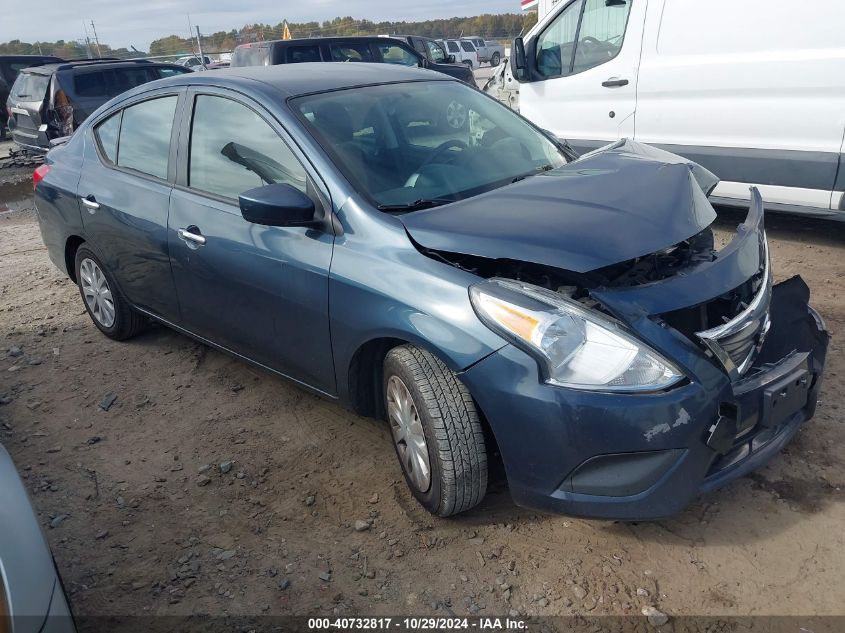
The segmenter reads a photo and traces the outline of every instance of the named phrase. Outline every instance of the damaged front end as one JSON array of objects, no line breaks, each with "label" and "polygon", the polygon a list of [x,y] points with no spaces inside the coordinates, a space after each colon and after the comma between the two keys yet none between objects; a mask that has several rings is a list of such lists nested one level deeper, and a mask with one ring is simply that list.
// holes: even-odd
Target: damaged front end
[{"label": "damaged front end", "polygon": [[[455,228],[461,220],[434,215],[407,223],[408,232],[420,252],[487,279],[479,287],[500,279],[517,281],[539,302],[547,292],[582,307],[630,340],[641,341],[651,364],[639,361],[638,370],[650,372],[651,389],[617,389],[614,382],[601,387],[566,384],[551,379],[540,362],[539,387],[527,387],[524,361],[520,370],[509,368],[504,356],[517,363],[516,354],[500,354],[466,374],[471,387],[485,371],[488,392],[477,395],[482,406],[495,411],[490,423],[499,440],[515,499],[524,504],[568,513],[613,518],[652,518],[676,512],[693,494],[712,489],[761,465],[785,445],[815,410],[829,338],[822,319],[809,305],[809,289],[799,276],[774,285],[761,196],[753,188],[748,215],[728,244],[717,250],[711,226],[715,214],[706,196],[717,183],[712,174],[679,158],[634,143],[622,142],[567,165],[571,175],[560,175],[559,206],[567,211],[547,225],[545,238],[531,242],[521,258],[515,257],[527,229],[518,224],[502,250],[511,257],[494,257],[493,229],[473,233],[473,239],[460,240],[435,230],[442,217]],[[617,160],[638,170],[643,186],[632,190],[609,179],[590,201],[578,186],[600,174],[612,174]],[[533,430],[543,447],[543,461],[512,454],[509,416],[528,416],[519,436]],[[660,192],[652,189],[645,199],[642,187],[661,182],[677,213],[658,202]],[[504,395],[514,388],[497,374],[519,381],[519,408],[509,406]],[[503,315],[517,329],[534,327],[524,318],[531,311]],[[685,380],[660,381],[660,360],[666,369],[663,379],[676,370]],[[526,342],[506,336],[513,345],[539,359]],[[616,213],[623,200],[632,200],[633,212],[627,216]],[[568,211],[576,200],[584,200],[581,217],[572,217]],[[516,215],[530,225],[536,220],[522,207]],[[662,231],[667,247],[644,249],[656,243]],[[608,236],[601,244],[592,240],[598,232]],[[545,420],[557,408],[561,420]],[[535,199],[544,204],[549,200],[545,191]],[[545,249],[555,243],[569,251]],[[488,386],[501,383],[501,395]]]}]

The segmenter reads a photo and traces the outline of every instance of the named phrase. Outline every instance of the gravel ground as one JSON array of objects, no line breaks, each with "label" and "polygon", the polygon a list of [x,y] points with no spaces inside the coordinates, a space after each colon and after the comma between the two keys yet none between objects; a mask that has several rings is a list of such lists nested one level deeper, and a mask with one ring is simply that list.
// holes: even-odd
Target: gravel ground
[{"label": "gravel ground", "polygon": [[[697,501],[673,520],[639,524],[589,521],[533,513],[514,506],[503,481],[495,479],[481,507],[448,521],[431,517],[420,508],[405,488],[385,423],[357,417],[294,386],[158,326],[128,343],[116,343],[99,334],[86,316],[75,286],[49,263],[31,206],[28,169],[5,169],[0,176],[0,292],[0,439],[15,459],[30,490],[77,615],[128,614],[381,614],[500,615],[637,614],[650,605],[675,618],[680,615],[843,614],[842,585],[845,574],[842,412],[845,405],[845,370],[839,335],[844,325],[845,224],[773,215],[766,221],[777,280],[801,272],[833,336],[819,410],[786,450],[763,469]],[[725,241],[742,216],[727,212],[720,221],[719,235]]]}]

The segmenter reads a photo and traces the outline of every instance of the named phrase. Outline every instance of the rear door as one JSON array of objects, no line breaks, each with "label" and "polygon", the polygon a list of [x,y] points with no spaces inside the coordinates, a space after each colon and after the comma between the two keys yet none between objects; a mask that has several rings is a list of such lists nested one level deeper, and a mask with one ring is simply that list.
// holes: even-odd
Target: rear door
[{"label": "rear door", "polygon": [[530,79],[520,85],[520,112],[539,126],[570,142],[579,152],[587,151],[623,137],[633,137],[637,80],[646,0],[570,0],[538,32],[527,49]]},{"label": "rear door", "polygon": [[122,291],[133,305],[172,322],[178,321],[179,313],[170,267],[167,238],[167,218],[175,168],[174,121],[184,90],[171,90],[155,92],[96,122],[86,142],[85,156],[78,187],[83,223],[87,238],[106,266],[115,276]]},{"label": "rear door", "polygon": [[181,125],[179,174],[170,205],[169,236],[172,269],[182,311],[182,325],[193,333],[326,393],[335,392],[328,314],[328,275],[335,236],[311,228],[265,226],[245,221],[238,206],[238,194],[270,182],[284,182],[301,190],[326,209],[330,200],[312,167],[275,119],[257,104],[237,94],[219,89],[205,89],[188,92],[193,114],[187,107]]}]

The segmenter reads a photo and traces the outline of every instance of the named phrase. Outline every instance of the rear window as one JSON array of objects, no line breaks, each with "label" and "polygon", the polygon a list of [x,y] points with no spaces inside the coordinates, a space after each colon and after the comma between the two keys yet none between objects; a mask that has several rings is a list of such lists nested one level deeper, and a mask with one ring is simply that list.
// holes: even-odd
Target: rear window
[{"label": "rear window", "polygon": [[114,164],[116,161],[121,112],[118,112],[96,126],[94,132],[97,140],[104,155],[110,163]]},{"label": "rear window", "polygon": [[337,62],[359,61],[369,62],[373,61],[372,55],[370,51],[367,43],[350,42],[341,44],[333,44],[330,48],[332,61]]},{"label": "rear window", "polygon": [[10,92],[12,98],[23,101],[30,101],[43,100],[46,96],[49,85],[50,77],[46,75],[25,72],[21,72],[15,81]]},{"label": "rear window", "polygon": [[452,41],[448,41],[447,44],[449,51],[453,53],[455,52],[459,52],[459,48],[456,42]]},{"label": "rear window", "polygon": [[462,41],[460,44],[462,49],[467,52],[475,52],[475,49],[471,42],[466,41]]},{"label": "rear window", "polygon": [[109,89],[110,96],[115,96],[130,89],[156,79],[157,77],[150,68],[118,68],[109,71],[111,82]]},{"label": "rear window", "polygon": [[287,63],[321,62],[321,57],[318,45],[300,45],[298,46],[291,46],[287,48]]},{"label": "rear window", "polygon": [[106,84],[106,80],[105,73],[101,71],[95,72],[82,73],[74,75],[73,80],[74,87],[73,91],[76,96],[83,97],[104,97],[108,95]]},{"label": "rear window", "polygon": [[175,110],[178,98],[176,95],[148,100],[124,109],[119,138],[119,153],[117,161],[118,166],[133,169],[163,179],[167,178],[171,134]]},{"label": "rear window", "polygon": [[183,74],[190,72],[189,70],[180,68],[164,67],[157,67],[155,70],[160,78],[165,78]]}]

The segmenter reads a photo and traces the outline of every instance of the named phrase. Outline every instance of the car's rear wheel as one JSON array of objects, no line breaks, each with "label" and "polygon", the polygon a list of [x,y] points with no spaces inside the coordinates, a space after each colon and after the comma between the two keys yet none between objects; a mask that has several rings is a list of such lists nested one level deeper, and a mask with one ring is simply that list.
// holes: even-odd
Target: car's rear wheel
[{"label": "car's rear wheel", "polygon": [[473,400],[467,389],[437,357],[426,351],[411,345],[403,345],[390,350],[384,362],[384,391],[385,407],[395,447],[407,484],[418,501],[431,513],[443,517],[469,510],[480,502],[486,491],[488,472],[483,428]]},{"label": "car's rear wheel", "polygon": [[75,259],[75,271],[80,293],[87,312],[96,326],[107,336],[116,340],[124,340],[137,334],[146,324],[146,319],[129,305],[111,275],[94,252],[83,244],[77,251]]},{"label": "car's rear wheel", "polygon": [[490,63],[492,67],[496,67],[500,64],[501,58],[500,53],[496,52],[494,52],[491,58]]}]

